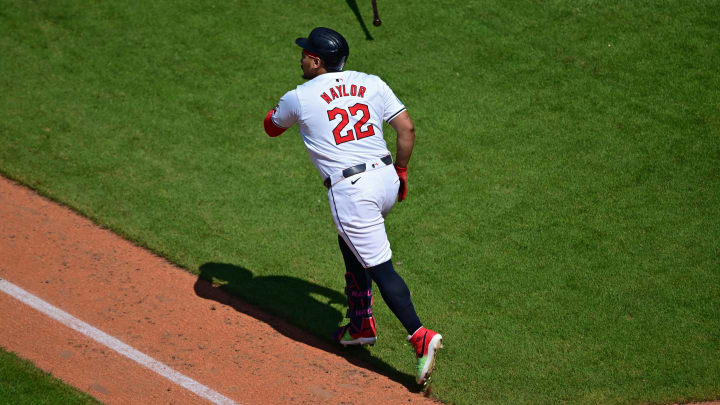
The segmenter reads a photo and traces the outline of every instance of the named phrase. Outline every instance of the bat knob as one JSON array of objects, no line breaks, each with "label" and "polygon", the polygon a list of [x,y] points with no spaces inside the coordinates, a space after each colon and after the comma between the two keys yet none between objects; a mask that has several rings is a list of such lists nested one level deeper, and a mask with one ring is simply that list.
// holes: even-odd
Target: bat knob
[{"label": "bat knob", "polygon": [[377,18],[373,21],[373,25],[376,26],[380,26],[382,23],[380,19],[378,18]]}]

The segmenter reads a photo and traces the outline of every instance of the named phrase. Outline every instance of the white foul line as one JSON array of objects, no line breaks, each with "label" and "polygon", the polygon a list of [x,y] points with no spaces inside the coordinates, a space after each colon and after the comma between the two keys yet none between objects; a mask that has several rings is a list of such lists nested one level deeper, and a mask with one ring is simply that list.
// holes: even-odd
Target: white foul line
[{"label": "white foul line", "polygon": [[0,290],[31,307],[117,352],[196,394],[216,404],[237,404],[234,401],[161,363],[115,338],[59,309],[4,279],[0,278]]}]

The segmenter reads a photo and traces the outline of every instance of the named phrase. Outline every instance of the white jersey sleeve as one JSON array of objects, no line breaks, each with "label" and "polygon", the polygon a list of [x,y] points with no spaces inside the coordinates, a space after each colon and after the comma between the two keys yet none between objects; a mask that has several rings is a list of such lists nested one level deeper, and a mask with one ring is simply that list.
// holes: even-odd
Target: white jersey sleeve
[{"label": "white jersey sleeve", "polygon": [[379,79],[381,86],[381,93],[383,97],[384,101],[384,113],[383,120],[388,123],[394,118],[402,112],[406,110],[404,105],[397,97],[389,86],[383,81]]},{"label": "white jersey sleeve", "polygon": [[275,125],[284,128],[289,128],[297,122],[300,115],[300,104],[295,89],[287,92],[280,100],[272,116],[272,120]]}]

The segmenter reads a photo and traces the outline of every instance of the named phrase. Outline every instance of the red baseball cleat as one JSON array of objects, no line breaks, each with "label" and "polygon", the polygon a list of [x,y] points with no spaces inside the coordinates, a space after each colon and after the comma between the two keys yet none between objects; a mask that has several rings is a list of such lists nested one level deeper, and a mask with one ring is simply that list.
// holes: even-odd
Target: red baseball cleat
[{"label": "red baseball cleat", "polygon": [[441,335],[429,329],[421,327],[412,336],[408,336],[407,339],[414,347],[416,354],[418,367],[417,371],[416,380],[418,384],[425,384],[428,380],[434,368],[436,354],[438,349],[443,347]]},{"label": "red baseball cleat", "polygon": [[[350,323],[337,329],[333,335],[335,339],[344,346],[355,345],[373,345],[377,339],[376,322],[374,316],[357,319],[361,322],[354,321],[351,319]],[[356,324],[360,322],[360,326]]]}]

